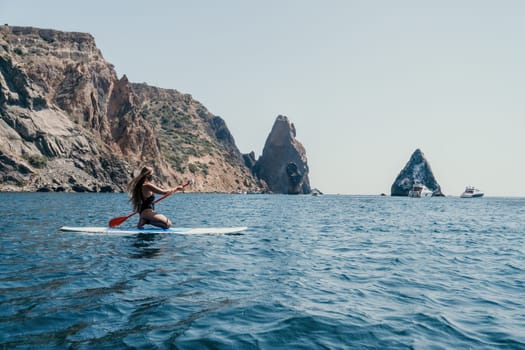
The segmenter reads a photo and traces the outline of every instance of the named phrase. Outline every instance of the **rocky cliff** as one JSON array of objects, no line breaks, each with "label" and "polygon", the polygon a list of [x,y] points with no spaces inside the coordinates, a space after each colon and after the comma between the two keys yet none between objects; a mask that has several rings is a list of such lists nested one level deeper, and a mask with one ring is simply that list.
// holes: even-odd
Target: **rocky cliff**
[{"label": "rocky cliff", "polygon": [[257,181],[247,168],[223,119],[213,115],[189,95],[169,90],[129,82],[126,76],[118,79],[113,66],[104,59],[92,36],[85,33],[70,33],[38,28],[2,26],[0,30],[0,165],[0,190],[27,191],[41,190],[62,191],[122,191],[135,171],[146,164],[153,166],[165,185],[178,185],[188,178],[196,178],[194,190],[227,192],[259,190]]},{"label": "rocky cliff", "polygon": [[403,169],[395,180],[391,188],[391,196],[408,196],[408,193],[412,188],[414,184],[420,184],[424,185],[433,192],[433,196],[443,196],[440,185],[437,182],[432,171],[429,163],[420,149],[416,149]]},{"label": "rocky cliff", "polygon": [[296,133],[295,126],[289,121],[287,116],[278,116],[266,141],[261,157],[254,164],[254,155],[245,155],[245,161],[247,165],[253,164],[253,171],[260,180],[264,187],[268,190],[274,193],[289,194],[305,194],[311,192],[308,174],[309,170],[307,163],[306,152],[304,147],[296,138]]},{"label": "rocky cliff", "polygon": [[144,117],[157,131],[158,146],[177,178],[191,177],[195,179],[194,189],[201,191],[217,191],[221,192],[242,191],[260,191],[258,182],[244,163],[243,158],[235,143],[234,139],[225,122],[221,117],[211,114],[202,104],[195,100],[188,94],[183,94],[171,89],[163,89],[142,84],[131,84],[133,91],[137,94],[139,101],[138,113]]}]

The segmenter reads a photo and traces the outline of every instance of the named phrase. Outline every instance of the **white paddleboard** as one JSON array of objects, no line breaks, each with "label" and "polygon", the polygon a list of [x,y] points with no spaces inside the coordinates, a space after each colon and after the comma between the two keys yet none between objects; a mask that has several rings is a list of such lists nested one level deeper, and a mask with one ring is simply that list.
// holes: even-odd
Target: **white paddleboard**
[{"label": "white paddleboard", "polygon": [[91,234],[125,235],[140,234],[184,234],[188,235],[197,234],[229,234],[241,232],[247,229],[247,227],[217,227],[195,228],[185,228],[181,227],[165,229],[155,228],[146,228],[142,229],[134,228],[120,228],[98,227],[75,227],[63,226],[58,229],[61,231]]}]

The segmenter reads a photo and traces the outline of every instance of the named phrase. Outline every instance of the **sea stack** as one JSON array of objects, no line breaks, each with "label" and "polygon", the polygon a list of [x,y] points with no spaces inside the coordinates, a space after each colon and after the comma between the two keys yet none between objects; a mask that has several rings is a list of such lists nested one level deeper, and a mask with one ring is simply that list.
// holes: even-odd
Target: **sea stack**
[{"label": "sea stack", "polygon": [[296,131],[295,127],[286,116],[279,115],[276,120],[265,144],[262,155],[257,161],[253,169],[254,172],[261,182],[264,182],[272,193],[289,194],[309,194],[311,190],[308,176],[309,170],[307,163],[306,152],[304,147],[296,138]]},{"label": "sea stack", "polygon": [[395,180],[391,188],[391,196],[408,196],[410,190],[413,188],[414,184],[420,184],[425,186],[433,192],[433,196],[444,196],[439,185],[434,176],[431,167],[429,163],[420,149],[416,149],[405,166]]}]

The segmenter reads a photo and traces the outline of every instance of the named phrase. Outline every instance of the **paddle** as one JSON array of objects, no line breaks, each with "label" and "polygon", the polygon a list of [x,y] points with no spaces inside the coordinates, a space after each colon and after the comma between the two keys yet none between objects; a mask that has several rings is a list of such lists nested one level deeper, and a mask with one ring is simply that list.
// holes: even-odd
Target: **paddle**
[{"label": "paddle", "polygon": [[[126,216],[122,216],[114,218],[109,221],[109,227],[113,228],[118,226],[122,224],[125,221],[138,213],[136,211],[131,214]],[[165,195],[154,201],[154,203],[157,203],[168,197],[174,193],[175,193],[174,191],[173,193],[169,193]],[[194,182],[190,179],[187,183],[182,186],[182,190],[188,186]]]}]

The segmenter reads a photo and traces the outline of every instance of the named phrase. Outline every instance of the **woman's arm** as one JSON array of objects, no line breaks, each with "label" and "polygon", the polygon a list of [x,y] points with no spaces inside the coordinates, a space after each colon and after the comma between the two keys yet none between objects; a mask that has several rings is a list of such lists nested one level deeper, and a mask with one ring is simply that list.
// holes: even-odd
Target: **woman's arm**
[{"label": "woman's arm", "polygon": [[164,189],[155,185],[152,183],[145,183],[143,186],[143,190],[150,191],[157,194],[161,194],[163,195],[170,194],[174,193],[177,189],[170,188],[168,189]]}]

